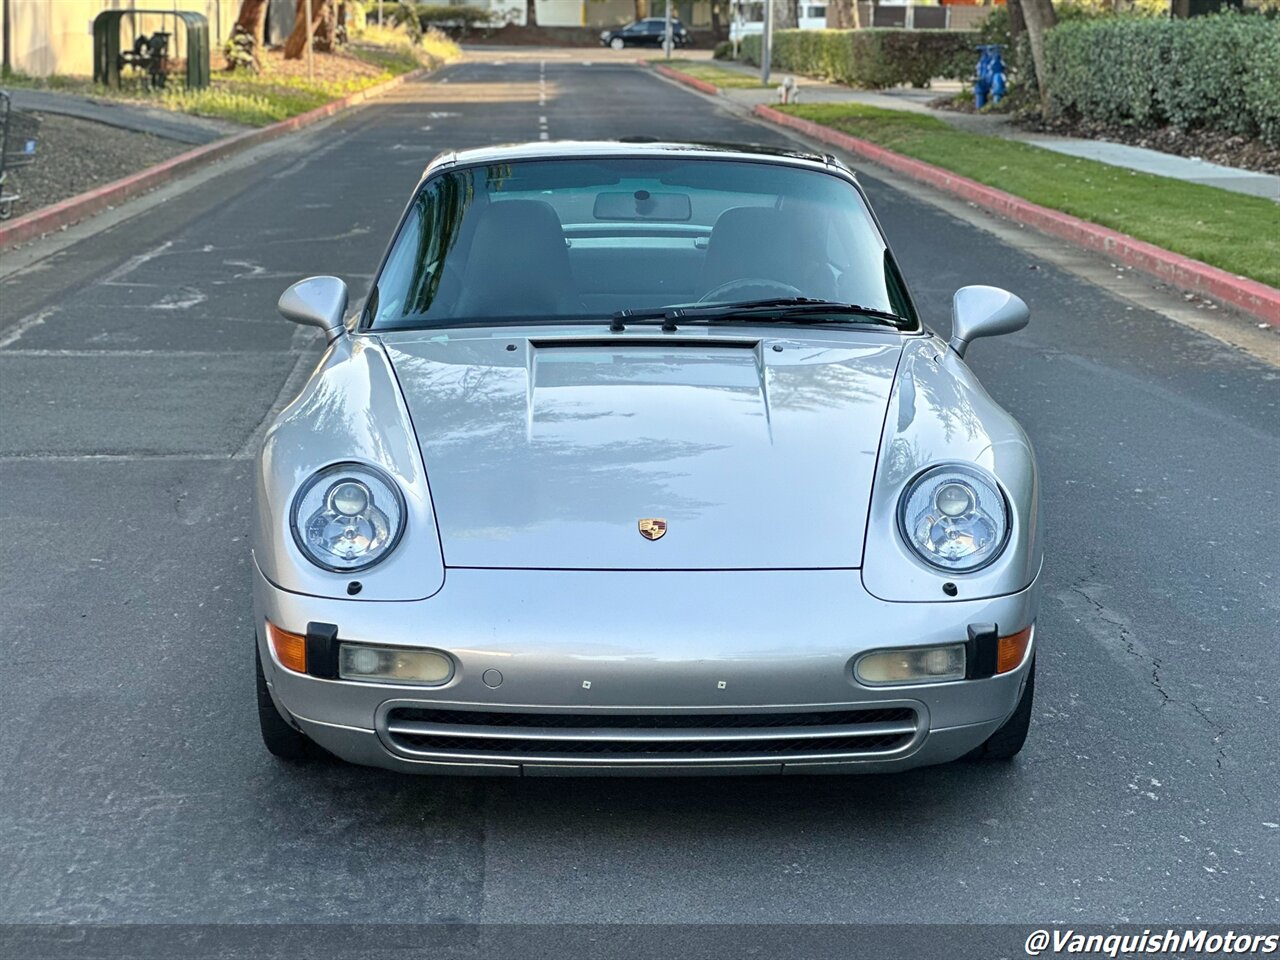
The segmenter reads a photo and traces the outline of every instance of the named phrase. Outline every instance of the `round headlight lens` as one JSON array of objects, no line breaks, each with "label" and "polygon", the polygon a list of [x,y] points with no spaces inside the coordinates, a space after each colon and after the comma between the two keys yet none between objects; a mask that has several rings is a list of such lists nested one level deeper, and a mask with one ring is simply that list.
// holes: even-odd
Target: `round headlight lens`
[{"label": "round headlight lens", "polygon": [[937,489],[934,498],[934,502],[940,512],[945,516],[953,518],[962,516],[972,510],[976,502],[976,497],[969,485],[959,481],[945,483]]},{"label": "round headlight lens", "polygon": [[913,481],[903,494],[900,505],[900,524],[903,537],[921,559],[933,566],[952,572],[968,572],[979,569],[994,560],[1005,547],[1009,528],[1007,504],[1003,495],[992,480],[976,469],[960,465],[947,465],[928,470]]},{"label": "round headlight lens", "polygon": [[403,500],[393,482],[379,471],[361,464],[338,464],[318,471],[300,489],[293,502],[292,525],[295,542],[309,560],[322,568],[337,572],[361,570],[376,564],[394,548],[403,530],[405,515]]},{"label": "round headlight lens", "polygon": [[358,481],[342,481],[330,488],[328,499],[330,507],[336,512],[344,516],[357,516],[364,513],[369,504],[369,492],[367,487]]}]

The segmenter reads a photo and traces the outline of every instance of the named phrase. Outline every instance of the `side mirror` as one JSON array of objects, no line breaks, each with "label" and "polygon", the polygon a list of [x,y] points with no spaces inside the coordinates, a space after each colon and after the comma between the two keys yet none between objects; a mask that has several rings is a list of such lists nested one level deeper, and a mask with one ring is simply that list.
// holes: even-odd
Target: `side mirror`
[{"label": "side mirror", "polygon": [[343,318],[348,304],[348,289],[343,280],[330,276],[319,276],[302,280],[289,287],[279,298],[278,310],[286,318],[300,324],[316,326],[324,331],[327,341],[334,341],[344,330]]},{"label": "side mirror", "polygon": [[974,285],[961,288],[954,294],[952,312],[953,329],[949,347],[960,357],[964,356],[970,342],[975,339],[1014,332],[1026,326],[1030,318],[1030,312],[1024,301],[1008,291],[992,286]]}]

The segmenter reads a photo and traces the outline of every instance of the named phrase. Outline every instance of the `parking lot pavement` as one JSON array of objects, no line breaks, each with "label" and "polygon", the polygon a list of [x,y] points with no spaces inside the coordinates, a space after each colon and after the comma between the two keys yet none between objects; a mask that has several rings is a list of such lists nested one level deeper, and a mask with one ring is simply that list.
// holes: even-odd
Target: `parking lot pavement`
[{"label": "parking lot pavement", "polygon": [[945,332],[950,293],[963,283],[997,283],[1025,296],[1035,316],[1027,332],[974,346],[971,361],[995,398],[1018,415],[1039,449],[1048,542],[1035,722],[1026,752],[1011,766],[953,765],[886,778],[602,780],[413,779],[335,764],[283,766],[260,748],[254,715],[249,598],[250,455],[264,417],[292,396],[320,345],[273,314],[278,292],[303,274],[337,273],[361,295],[412,186],[434,152],[502,141],[625,136],[787,143],[776,133],[622,62],[493,51],[289,141],[267,156],[71,245],[0,282],[0,528],[14,538],[0,554],[0,703],[0,922],[23,921],[883,921],[1256,921],[1280,920],[1280,756],[1277,752],[1280,387],[1276,369],[1098,287],[872,176],[863,179],[926,316]]}]

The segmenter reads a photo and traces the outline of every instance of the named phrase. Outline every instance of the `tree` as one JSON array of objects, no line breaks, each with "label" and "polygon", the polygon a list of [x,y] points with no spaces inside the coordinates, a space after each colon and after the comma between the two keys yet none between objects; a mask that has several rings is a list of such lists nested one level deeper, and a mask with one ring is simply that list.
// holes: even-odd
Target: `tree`
[{"label": "tree", "polygon": [[263,49],[265,42],[265,27],[268,4],[268,0],[242,0],[240,9],[235,26],[252,35],[254,39],[255,52]]},{"label": "tree", "polygon": [[332,0],[326,0],[323,11],[318,18],[318,22],[313,29],[313,42],[315,51],[328,53],[333,51],[336,45],[337,12],[334,7]]},{"label": "tree", "polygon": [[536,0],[526,0],[526,25],[532,27],[538,27],[536,7]]},{"label": "tree", "polygon": [[831,0],[827,5],[827,13],[826,28],[831,29],[861,29],[859,6],[857,0]]},{"label": "tree", "polygon": [[1007,0],[1007,12],[1009,23],[1010,56],[1014,57],[1018,55],[1020,39],[1026,28],[1021,6],[1020,0]]},{"label": "tree", "polygon": [[1031,49],[1043,115],[1049,116],[1051,109],[1044,52],[1044,37],[1048,30],[1057,24],[1057,16],[1052,4],[1052,0],[1018,0]]},{"label": "tree", "polygon": [[774,0],[773,7],[773,23],[775,29],[796,29],[799,25],[799,0]]},{"label": "tree", "polygon": [[723,21],[720,0],[711,0],[710,7],[710,24],[713,38],[716,42],[727,38],[728,32]]},{"label": "tree", "polygon": [[[310,0],[312,7],[312,20],[310,31],[316,41],[315,48],[326,52],[331,49],[333,32],[333,13],[330,0]],[[307,0],[296,0],[294,28],[284,44],[284,59],[301,59],[306,49],[308,36],[308,27],[306,21],[306,8]]]}]

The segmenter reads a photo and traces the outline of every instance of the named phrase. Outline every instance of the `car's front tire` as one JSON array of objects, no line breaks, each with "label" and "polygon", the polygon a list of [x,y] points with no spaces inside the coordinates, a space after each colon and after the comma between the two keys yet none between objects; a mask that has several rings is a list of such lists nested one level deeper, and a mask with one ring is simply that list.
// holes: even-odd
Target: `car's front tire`
[{"label": "car's front tire", "polygon": [[620,37],[614,37],[610,42],[609,46],[616,51],[620,51],[624,49],[625,45],[625,41]]},{"label": "car's front tire", "polygon": [[1022,750],[1028,735],[1033,710],[1035,673],[1035,660],[1032,659],[1026,684],[1015,711],[985,742],[966,755],[965,759],[975,761],[1009,761]]},{"label": "car's front tire", "polygon": [[321,752],[315,743],[293,727],[282,717],[273,700],[266,681],[255,637],[255,662],[258,717],[263,742],[269,752],[279,758],[291,761],[303,761],[317,757]]}]

